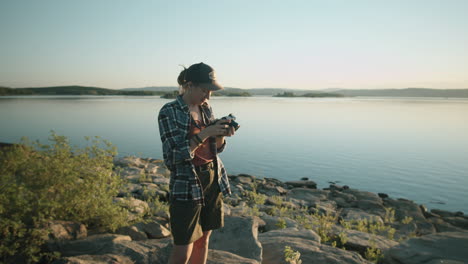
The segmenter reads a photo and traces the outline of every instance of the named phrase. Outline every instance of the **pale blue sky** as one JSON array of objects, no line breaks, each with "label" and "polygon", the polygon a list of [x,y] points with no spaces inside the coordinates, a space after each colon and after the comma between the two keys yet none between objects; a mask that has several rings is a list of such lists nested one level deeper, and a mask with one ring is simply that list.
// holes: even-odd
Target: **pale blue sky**
[{"label": "pale blue sky", "polygon": [[155,86],[177,86],[176,79],[182,64],[187,66],[202,61],[213,66],[221,83],[228,87],[251,88],[279,87],[284,88],[321,89],[330,87],[353,88],[396,88],[417,87],[440,88],[468,88],[468,1],[460,0],[352,1],[348,0],[312,1],[229,1],[225,0],[203,1],[141,1],[95,0],[91,1],[43,0],[1,0],[0,5],[0,85],[12,87],[70,85],[80,85],[119,88]]}]

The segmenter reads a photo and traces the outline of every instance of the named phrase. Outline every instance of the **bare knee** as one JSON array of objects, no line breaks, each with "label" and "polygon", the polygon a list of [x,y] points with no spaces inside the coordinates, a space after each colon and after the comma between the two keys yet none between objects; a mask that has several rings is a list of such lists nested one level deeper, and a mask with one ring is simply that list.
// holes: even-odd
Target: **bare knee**
[{"label": "bare knee", "polygon": [[203,236],[201,238],[194,242],[193,247],[198,248],[208,248],[210,235],[211,235],[211,231],[205,231],[204,233],[203,231]]},{"label": "bare knee", "polygon": [[175,245],[172,250],[169,263],[174,264],[187,263],[190,257],[192,250],[192,244],[187,245],[179,246]]}]

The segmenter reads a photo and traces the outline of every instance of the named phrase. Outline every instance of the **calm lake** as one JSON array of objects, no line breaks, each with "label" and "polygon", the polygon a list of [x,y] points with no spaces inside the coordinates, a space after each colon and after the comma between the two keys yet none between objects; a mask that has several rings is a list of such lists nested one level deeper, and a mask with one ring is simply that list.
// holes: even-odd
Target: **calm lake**
[{"label": "calm lake", "polygon": [[[241,126],[236,135],[228,139],[228,146],[221,156],[230,174],[246,173],[260,177],[273,177],[282,180],[295,180],[306,177],[317,182],[319,188],[327,187],[332,182],[367,191],[388,193],[392,198],[407,198],[432,208],[468,212],[468,99],[398,98],[284,98],[262,97],[239,98],[215,97],[210,100],[217,117],[233,113]],[[121,156],[135,155],[162,159],[162,155],[157,120],[158,110],[169,100],[156,97],[94,96],[13,96],[0,98],[0,142],[19,142],[22,135],[46,143],[51,130],[68,137],[73,145],[85,144],[84,136],[100,136],[116,145]]]}]

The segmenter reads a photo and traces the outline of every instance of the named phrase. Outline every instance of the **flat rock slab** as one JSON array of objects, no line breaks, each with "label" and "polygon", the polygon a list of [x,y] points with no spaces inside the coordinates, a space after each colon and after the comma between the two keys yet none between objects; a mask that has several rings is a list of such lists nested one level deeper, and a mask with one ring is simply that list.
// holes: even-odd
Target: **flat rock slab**
[{"label": "flat rock slab", "polygon": [[290,246],[292,250],[297,251],[301,254],[300,258],[304,264],[322,263],[333,264],[363,264],[371,263],[364,259],[357,253],[344,250],[321,244],[317,242],[307,239],[296,237],[276,236],[278,237],[260,237],[263,247],[263,259],[262,264],[285,264],[284,255],[284,250],[286,246]]},{"label": "flat rock slab", "polygon": [[259,240],[262,241],[268,241],[269,238],[285,237],[298,238],[306,239],[312,241],[319,243],[321,242],[320,236],[315,233],[314,231],[306,229],[302,229],[300,230],[296,228],[287,228],[283,229],[275,230],[259,234]]},{"label": "flat rock slab", "polygon": [[74,260],[77,261],[83,258],[88,259],[82,255],[90,255],[94,256],[105,255],[112,255],[123,256],[128,258],[135,263],[150,263],[156,252],[160,251],[160,249],[167,246],[171,240],[170,238],[160,239],[154,239],[142,241],[132,241],[129,236],[110,234],[103,234],[90,236],[84,239],[71,241],[61,241],[60,243],[56,243],[54,248],[50,248],[50,250],[60,252],[62,257],[78,257]]},{"label": "flat rock slab", "polygon": [[363,220],[365,219],[371,223],[375,223],[376,222],[384,224],[382,218],[378,215],[372,214],[358,208],[346,208],[341,211],[341,217],[346,221],[353,221]]},{"label": "flat rock slab", "polygon": [[291,190],[286,194],[286,198],[291,198],[301,200],[303,200],[307,202],[309,206],[313,206],[321,201],[323,201],[327,200],[328,192],[328,191],[319,190],[315,189],[301,188],[295,188]]},{"label": "flat rock slab", "polygon": [[256,218],[235,216],[225,216],[224,222],[224,227],[213,231],[210,240],[210,245],[209,247],[213,249],[226,251],[243,257],[261,262],[262,250],[262,246],[258,240],[258,221]]},{"label": "flat rock slab", "polygon": [[443,232],[410,239],[392,248],[385,252],[385,258],[384,263],[389,264],[408,264],[431,263],[468,263],[468,232]]},{"label": "flat rock slab", "polygon": [[344,193],[350,194],[354,196],[355,196],[358,201],[361,200],[373,201],[373,202],[381,204],[383,203],[382,199],[376,194],[371,192],[356,190],[358,189],[348,189],[341,191]]},{"label": "flat rock slab", "polygon": [[398,242],[386,238],[382,236],[354,230],[339,228],[335,228],[331,231],[334,235],[338,235],[341,231],[345,234],[347,238],[347,242],[345,244],[345,248],[348,250],[356,251],[364,254],[367,249],[373,247],[377,248],[381,250],[385,250],[398,245]]}]

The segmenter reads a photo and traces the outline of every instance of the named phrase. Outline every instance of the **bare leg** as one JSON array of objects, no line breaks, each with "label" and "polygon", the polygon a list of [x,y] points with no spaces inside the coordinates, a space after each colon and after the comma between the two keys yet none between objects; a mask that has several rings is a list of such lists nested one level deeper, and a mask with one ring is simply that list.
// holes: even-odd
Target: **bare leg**
[{"label": "bare leg", "polygon": [[203,232],[204,233],[202,237],[193,243],[193,250],[190,259],[190,264],[206,264],[207,259],[208,255],[208,251],[209,239],[212,231],[211,230]]},{"label": "bare leg", "polygon": [[193,243],[191,243],[187,245],[174,245],[169,259],[169,264],[186,264],[188,261],[192,252],[193,247]]}]

